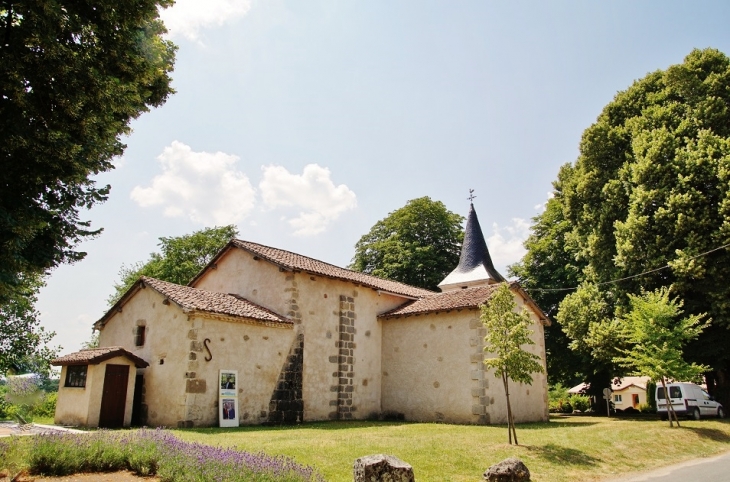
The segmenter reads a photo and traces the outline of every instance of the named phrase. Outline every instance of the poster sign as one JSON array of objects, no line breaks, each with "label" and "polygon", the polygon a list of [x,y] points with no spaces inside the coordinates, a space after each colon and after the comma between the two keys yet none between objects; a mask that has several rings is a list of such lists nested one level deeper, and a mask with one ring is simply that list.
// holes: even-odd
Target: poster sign
[{"label": "poster sign", "polygon": [[238,378],[236,370],[228,370],[222,369],[219,373],[219,427],[239,427],[238,408]]}]

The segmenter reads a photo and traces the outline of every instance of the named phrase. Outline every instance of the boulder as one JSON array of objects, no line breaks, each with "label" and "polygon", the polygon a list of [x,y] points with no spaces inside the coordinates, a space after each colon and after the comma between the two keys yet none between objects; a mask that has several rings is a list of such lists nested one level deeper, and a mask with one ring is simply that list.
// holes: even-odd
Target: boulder
[{"label": "boulder", "polygon": [[382,454],[363,456],[354,461],[354,482],[415,482],[412,466],[396,457]]},{"label": "boulder", "polygon": [[528,469],[522,461],[516,458],[509,458],[493,465],[483,474],[484,480],[491,482],[526,482],[530,481],[530,473]]}]

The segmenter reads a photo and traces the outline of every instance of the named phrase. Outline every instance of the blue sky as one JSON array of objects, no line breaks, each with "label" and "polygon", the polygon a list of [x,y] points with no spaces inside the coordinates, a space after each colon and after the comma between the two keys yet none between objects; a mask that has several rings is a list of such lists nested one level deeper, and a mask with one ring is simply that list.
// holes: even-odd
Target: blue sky
[{"label": "blue sky", "polygon": [[415,197],[427,196],[466,216],[468,189],[475,188],[475,206],[499,271],[520,258],[531,218],[540,212],[561,164],[576,160],[581,135],[617,93],[648,73],[680,62],[694,48],[714,47],[730,55],[730,3],[717,1],[511,2],[459,1],[303,1],[181,0],[163,14],[173,41],[179,46],[173,84],[177,91],[164,106],[139,117],[126,141],[128,148],[114,171],[98,176],[98,183],[113,185],[110,200],[85,214],[104,234],[80,246],[88,255],[84,261],[54,269],[37,302],[43,325],[57,332],[54,344],[63,346],[63,352],[75,351],[91,335],[90,325],[105,312],[120,266],[146,260],[161,236],[177,236],[212,225],[237,224],[241,238],[297,252],[342,266],[349,264],[356,241],[377,221]]}]

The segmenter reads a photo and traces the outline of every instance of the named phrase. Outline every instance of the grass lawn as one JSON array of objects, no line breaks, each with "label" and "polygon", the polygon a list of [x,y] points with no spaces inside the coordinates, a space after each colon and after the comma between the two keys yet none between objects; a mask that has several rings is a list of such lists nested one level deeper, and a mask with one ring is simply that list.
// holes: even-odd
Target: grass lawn
[{"label": "grass lawn", "polygon": [[395,455],[413,466],[416,479],[422,481],[477,481],[490,465],[510,456],[520,457],[531,471],[533,481],[542,482],[574,480],[589,481],[615,477],[623,473],[645,470],[730,450],[730,422],[722,420],[681,421],[682,429],[670,429],[667,422],[661,422],[654,417],[615,418],[580,416],[553,417],[549,423],[521,424],[516,429],[521,446],[509,446],[506,426],[467,426],[425,423],[373,422],[340,422],[308,423],[293,427],[260,427],[189,429],[172,431],[181,439],[210,445],[233,446],[242,450],[291,456],[299,463],[314,466],[329,481],[351,481],[353,460],[361,456],[379,453]]}]

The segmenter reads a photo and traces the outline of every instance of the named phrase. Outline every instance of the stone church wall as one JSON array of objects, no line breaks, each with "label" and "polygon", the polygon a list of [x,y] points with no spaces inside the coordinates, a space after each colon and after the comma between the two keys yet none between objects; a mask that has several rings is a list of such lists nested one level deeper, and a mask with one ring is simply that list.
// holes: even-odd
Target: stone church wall
[{"label": "stone church wall", "polygon": [[[197,288],[236,294],[294,320],[296,335],[301,339],[302,373],[301,386],[305,420],[361,419],[380,412],[381,360],[380,355],[381,329],[377,319],[378,314],[398,306],[407,300],[348,282],[302,272],[283,271],[265,260],[255,260],[253,255],[243,250],[233,249],[220,259],[215,270],[211,270],[195,283]],[[285,395],[286,400],[298,403],[293,395],[279,392],[272,399],[272,404]],[[282,389],[289,389],[289,383],[282,383]]]}]

